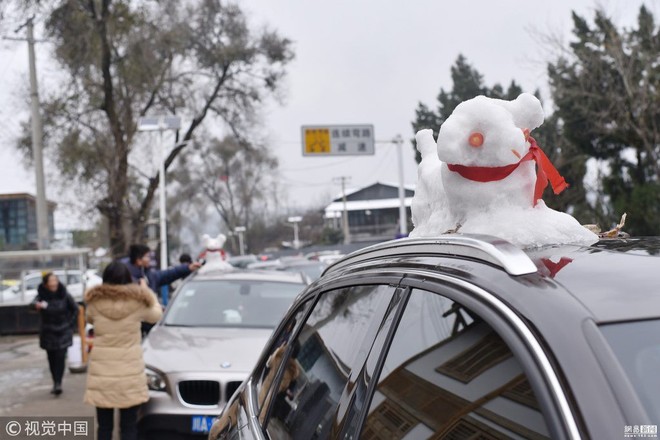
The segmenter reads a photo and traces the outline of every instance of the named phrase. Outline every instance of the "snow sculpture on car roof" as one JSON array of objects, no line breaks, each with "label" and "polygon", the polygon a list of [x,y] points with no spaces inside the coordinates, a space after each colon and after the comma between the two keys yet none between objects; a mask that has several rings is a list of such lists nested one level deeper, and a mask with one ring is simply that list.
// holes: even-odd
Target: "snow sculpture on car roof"
[{"label": "snow sculpture on car roof", "polygon": [[547,208],[541,197],[544,189],[550,183],[556,195],[567,188],[567,184],[529,133],[543,123],[544,113],[539,100],[531,94],[524,93],[512,102],[479,96],[458,105],[452,114],[441,126],[436,144],[431,130],[421,130],[416,135],[417,147],[423,157],[419,166],[417,187],[412,206],[414,228],[410,237],[425,237],[454,232],[487,234],[498,236],[518,245],[530,246],[554,243],[596,242],[597,235],[583,227],[571,215]]},{"label": "snow sculpture on car roof", "polygon": [[228,270],[233,268],[227,261],[226,253],[223,248],[226,241],[226,237],[224,234],[220,234],[216,237],[212,237],[206,234],[203,234],[202,238],[205,249],[199,256],[199,259],[205,260],[205,264],[198,270],[201,272],[206,272],[212,270],[223,269]]}]

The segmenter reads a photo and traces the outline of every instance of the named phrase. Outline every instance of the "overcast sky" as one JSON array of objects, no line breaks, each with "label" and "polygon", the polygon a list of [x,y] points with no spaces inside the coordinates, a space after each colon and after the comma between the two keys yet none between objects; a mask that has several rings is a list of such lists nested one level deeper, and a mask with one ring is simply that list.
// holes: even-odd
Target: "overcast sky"
[{"label": "overcast sky", "polygon": [[[507,85],[513,78],[531,93],[538,88],[548,97],[545,63],[551,55],[535,34],[555,34],[570,39],[572,9],[591,20],[595,6],[601,5],[620,26],[632,26],[642,2],[660,19],[660,0],[606,0],[598,3],[582,0],[555,0],[551,2],[523,0],[477,1],[414,0],[406,2],[389,0],[337,0],[322,2],[295,0],[246,0],[239,3],[248,11],[253,26],[268,25],[293,41],[296,57],[289,67],[284,105],[270,103],[264,113],[262,131],[280,160],[280,175],[288,193],[288,204],[291,215],[308,206],[320,206],[339,192],[339,186],[331,181],[337,176],[351,177],[350,186],[365,186],[377,181],[397,183],[398,179],[396,150],[386,143],[377,143],[375,155],[356,158],[303,158],[300,136],[301,125],[314,124],[374,124],[377,141],[388,141],[398,134],[404,136],[404,171],[406,184],[416,181],[416,166],[409,141],[413,136],[411,125],[417,103],[421,101],[433,107],[440,88],[451,89],[450,68],[460,52],[482,73],[488,87],[497,82]],[[27,115],[22,93],[27,87],[27,50],[24,43],[3,43],[0,52],[0,119],[4,128],[0,133],[0,162],[6,166],[0,174],[0,193],[20,191],[34,192],[33,173],[24,169],[13,147],[21,115]],[[38,61],[40,79],[46,88],[53,67]],[[71,221],[57,215],[59,225],[74,226]],[[46,58],[49,45],[43,43],[38,56]],[[57,201],[57,195],[47,189],[48,197]]]}]

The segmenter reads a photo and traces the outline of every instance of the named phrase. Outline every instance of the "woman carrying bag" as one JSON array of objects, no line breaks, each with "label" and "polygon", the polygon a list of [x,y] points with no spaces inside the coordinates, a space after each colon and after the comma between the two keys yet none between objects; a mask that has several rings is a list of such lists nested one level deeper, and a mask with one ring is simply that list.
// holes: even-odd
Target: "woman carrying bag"
[{"label": "woman carrying bag", "polygon": [[162,315],[162,309],[155,295],[144,283],[134,284],[128,269],[122,262],[113,262],[103,272],[103,284],[90,289],[85,294],[87,321],[94,325],[94,345],[89,361],[85,402],[96,407],[97,414],[98,440],[108,440],[112,438],[114,409],[120,409],[121,440],[130,440],[137,439],[137,415],[139,405],[149,399],[141,341],[141,321],[156,323]]},{"label": "woman carrying bag", "polygon": [[49,366],[53,382],[51,393],[57,396],[62,393],[62,380],[65,368],[65,363],[67,348],[72,345],[73,332],[78,312],[78,307],[75,301],[55,274],[48,272],[42,277],[42,282],[38,287],[36,296],[29,307],[40,312],[40,347],[47,351]]}]

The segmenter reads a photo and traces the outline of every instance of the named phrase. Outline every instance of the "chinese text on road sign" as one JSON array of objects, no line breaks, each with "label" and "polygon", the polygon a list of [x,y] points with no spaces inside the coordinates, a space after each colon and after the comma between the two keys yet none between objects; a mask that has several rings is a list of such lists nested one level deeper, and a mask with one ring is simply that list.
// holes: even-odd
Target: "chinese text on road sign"
[{"label": "chinese text on road sign", "polygon": [[373,125],[365,124],[367,125],[329,125],[307,126],[302,126],[303,155],[308,156],[364,155],[374,155],[374,130]]}]

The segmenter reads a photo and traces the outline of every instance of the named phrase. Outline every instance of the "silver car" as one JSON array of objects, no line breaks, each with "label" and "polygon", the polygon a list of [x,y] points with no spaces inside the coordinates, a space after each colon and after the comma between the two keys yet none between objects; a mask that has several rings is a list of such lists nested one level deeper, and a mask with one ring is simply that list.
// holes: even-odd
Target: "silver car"
[{"label": "silver car", "polygon": [[140,434],[145,438],[183,438],[207,433],[214,419],[234,392],[251,371],[273,330],[297,296],[305,288],[305,279],[301,274],[267,271],[234,270],[198,273],[188,278],[176,292],[163,318],[150,332],[144,343],[144,355],[151,399],[141,407],[139,422]]}]

